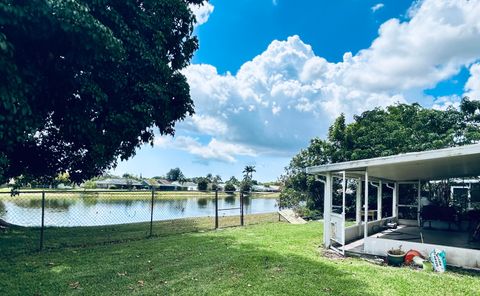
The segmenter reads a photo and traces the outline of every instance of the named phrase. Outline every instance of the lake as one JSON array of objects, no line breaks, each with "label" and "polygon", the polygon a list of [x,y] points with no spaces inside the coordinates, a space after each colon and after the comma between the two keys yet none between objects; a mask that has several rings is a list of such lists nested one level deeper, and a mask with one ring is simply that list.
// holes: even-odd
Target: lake
[{"label": "lake", "polygon": [[[151,210],[151,202],[148,198],[142,199],[115,199],[73,198],[63,199],[59,198],[51,199],[47,197],[45,209],[45,225],[66,227],[81,226],[96,226],[143,222],[150,221]],[[215,202],[214,198],[189,197],[187,198],[159,199],[154,202],[153,220],[157,221],[197,217],[215,217]],[[0,219],[13,224],[23,226],[41,226],[41,199],[35,198],[8,197],[0,199]],[[279,209],[275,198],[256,197],[245,198],[244,215],[275,212]],[[219,209],[226,208],[236,208],[240,206],[240,200],[238,195],[232,196],[218,197]],[[237,210],[220,211],[218,216],[237,215],[241,212]]]}]

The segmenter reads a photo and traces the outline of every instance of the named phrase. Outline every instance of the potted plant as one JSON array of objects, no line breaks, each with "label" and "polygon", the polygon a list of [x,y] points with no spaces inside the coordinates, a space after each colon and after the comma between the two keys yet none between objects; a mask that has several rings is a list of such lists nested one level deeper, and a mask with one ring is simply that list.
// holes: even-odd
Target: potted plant
[{"label": "potted plant", "polygon": [[393,248],[387,251],[387,263],[390,265],[394,266],[398,266],[402,265],[404,261],[405,253],[401,248],[401,246],[398,248]]}]

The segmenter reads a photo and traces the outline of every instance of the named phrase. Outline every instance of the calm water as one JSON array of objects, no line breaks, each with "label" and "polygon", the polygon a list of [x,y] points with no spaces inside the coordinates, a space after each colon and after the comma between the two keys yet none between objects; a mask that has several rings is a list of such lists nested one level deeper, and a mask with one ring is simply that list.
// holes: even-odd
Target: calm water
[{"label": "calm water", "polygon": [[[147,200],[108,200],[76,198],[72,199],[63,199],[47,200],[45,211],[45,226],[88,226],[109,225],[150,221],[151,209],[151,202]],[[214,205],[214,199],[206,198],[184,198],[186,199],[156,200],[154,204],[154,213],[153,217],[155,221],[195,217],[211,217],[215,216]],[[37,199],[19,199],[12,198],[8,200],[0,200],[0,218],[10,223],[23,226],[39,226],[41,222],[41,201]],[[252,214],[273,212],[278,211],[277,200],[269,198],[253,198],[245,198],[244,214]],[[240,206],[239,196],[219,198],[219,208],[235,208]],[[239,210],[220,211],[218,216],[239,215]]]}]

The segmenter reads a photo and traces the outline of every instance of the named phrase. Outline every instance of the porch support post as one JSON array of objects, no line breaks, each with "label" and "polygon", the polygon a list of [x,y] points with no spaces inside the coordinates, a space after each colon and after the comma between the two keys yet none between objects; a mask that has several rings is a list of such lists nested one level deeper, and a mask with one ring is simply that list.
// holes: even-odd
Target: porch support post
[{"label": "porch support post", "polygon": [[364,219],[365,221],[364,226],[364,238],[366,239],[368,236],[368,187],[369,183],[368,178],[368,171],[365,171],[365,186],[364,193],[365,191],[364,199],[365,197],[364,204]]},{"label": "porch support post", "polygon": [[331,244],[331,221],[332,199],[332,176],[330,172],[326,172],[326,181],[324,187],[324,238],[323,236],[324,243],[325,248],[329,248]]},{"label": "porch support post", "polygon": [[379,183],[377,189],[377,220],[381,220],[382,218],[382,200],[383,192],[382,185],[382,181],[379,181]]},{"label": "porch support post", "polygon": [[359,225],[361,224],[361,207],[362,201],[361,202],[362,185],[362,181],[360,177],[357,181],[356,196],[356,224]]},{"label": "porch support post", "polygon": [[420,220],[421,202],[421,182],[422,181],[418,180],[417,201],[417,221],[419,227],[421,225]]},{"label": "porch support post", "polygon": [[345,207],[346,193],[346,185],[347,187],[346,180],[346,174],[344,170],[342,173],[342,228],[341,226],[342,234],[342,244],[345,245],[345,221],[346,211]]},{"label": "porch support post", "polygon": [[468,210],[472,209],[471,202],[471,191],[472,183],[469,183],[468,188]]},{"label": "porch support post", "polygon": [[392,196],[392,216],[397,218],[398,216],[398,201],[399,187],[398,182],[395,182]]}]

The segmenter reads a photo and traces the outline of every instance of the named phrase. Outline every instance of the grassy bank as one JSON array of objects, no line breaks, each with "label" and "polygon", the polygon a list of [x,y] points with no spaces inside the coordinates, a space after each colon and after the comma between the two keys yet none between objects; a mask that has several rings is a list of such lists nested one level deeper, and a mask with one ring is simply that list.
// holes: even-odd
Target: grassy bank
[{"label": "grassy bank", "polygon": [[444,274],[437,274],[414,271],[409,269],[377,266],[358,259],[329,259],[324,256],[318,247],[321,239],[321,223],[315,222],[304,225],[292,225],[284,223],[271,223],[199,233],[192,233],[86,248],[69,248],[41,253],[19,255],[12,257],[3,257],[0,266],[0,295],[121,295],[125,294],[142,295],[433,295],[477,295],[480,290],[480,277],[473,274],[448,272]]},{"label": "grassy bank", "polygon": [[[88,247],[97,245],[123,242],[127,241],[144,239],[150,237],[150,222],[104,226],[82,227],[46,227],[44,231],[44,249],[55,249],[67,247]],[[40,228],[34,227],[23,227],[13,226],[0,233],[0,255],[15,256],[22,253],[31,253],[38,250],[40,243]],[[159,237],[182,233],[207,231],[215,229],[215,221],[214,217],[199,217],[195,218],[189,218],[158,221],[153,222],[151,231],[152,237]],[[269,213],[265,214],[252,214],[243,216],[245,225],[278,221],[278,214],[274,213]],[[238,226],[240,223],[240,216],[219,216],[219,227],[225,227]]]}]

